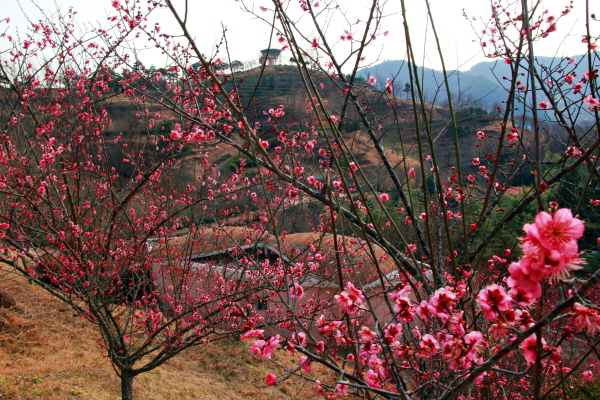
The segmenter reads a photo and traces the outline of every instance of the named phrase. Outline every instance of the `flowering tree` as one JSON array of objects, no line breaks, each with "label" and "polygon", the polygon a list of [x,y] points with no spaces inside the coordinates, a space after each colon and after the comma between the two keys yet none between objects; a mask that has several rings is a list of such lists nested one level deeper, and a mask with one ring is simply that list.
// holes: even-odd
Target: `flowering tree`
[{"label": "flowering tree", "polygon": [[[225,178],[207,159],[219,142],[213,129],[228,132],[233,129],[229,111],[207,97],[203,106],[192,110],[190,95],[180,92],[181,87],[171,88],[169,106],[187,111],[199,122],[174,125],[170,131],[154,126],[167,109],[149,101],[154,83],[167,87],[158,70],[149,76],[138,63],[132,69],[120,47],[134,33],[142,15],[135,9],[124,11],[111,31],[102,30],[78,38],[74,32],[72,11],[54,23],[43,21],[33,24],[22,42],[8,37],[12,47],[3,51],[0,65],[2,131],[0,158],[0,235],[3,251],[2,261],[45,288],[98,328],[98,342],[121,378],[122,399],[132,399],[132,378],[156,367],[187,348],[241,333],[244,323],[230,324],[232,316],[251,322],[256,313],[247,307],[257,300],[265,273],[254,268],[252,254],[245,259],[246,269],[232,267],[225,261],[212,268],[216,262],[193,263],[189,256],[208,244],[201,239],[210,233],[232,241],[228,250],[241,252],[258,238],[252,225],[260,229],[261,223],[248,222],[246,230],[233,236],[218,227],[206,228],[198,224],[207,218],[222,217],[235,210],[238,224],[245,223],[244,199],[251,198],[253,183],[244,174],[243,165]],[[140,120],[126,131],[118,132],[119,109],[125,109],[127,119]],[[190,240],[173,243],[173,239],[182,227],[187,227]],[[113,71],[123,67],[123,73],[117,83]],[[203,130],[203,119],[212,120],[210,129]],[[115,101],[115,92],[124,91]],[[186,147],[195,147],[192,156]]]},{"label": "flowering tree", "polygon": [[[484,52],[510,66],[511,75],[504,77],[507,98],[486,130],[472,131],[468,144],[459,137],[461,128],[448,93],[450,113],[441,133],[434,128],[435,110],[425,104],[410,40],[409,15],[402,9],[411,76],[413,131],[401,131],[403,105],[394,95],[391,77],[386,80],[385,90],[372,97],[353,82],[366,45],[380,34],[381,3],[373,1],[368,15],[359,18],[361,30],[330,35],[323,26],[339,12],[335,4],[300,3],[302,18],[295,19],[288,6],[275,1],[270,9],[277,17],[281,40],[292,52],[306,78],[308,112],[324,140],[318,172],[302,169],[303,176],[285,175],[287,164],[272,166],[272,171],[308,196],[326,205],[320,230],[331,232],[329,265],[322,278],[339,286],[330,308],[310,321],[300,318],[288,328],[299,335],[291,341],[303,367],[319,361],[340,375],[335,384],[317,383],[317,391],[330,390],[328,397],[351,395],[390,398],[506,398],[518,395],[539,398],[562,389],[577,368],[590,367],[584,376],[592,377],[598,362],[588,357],[597,354],[598,306],[596,295],[590,293],[600,277],[594,264],[574,278],[573,273],[584,266],[577,242],[584,234],[584,224],[566,206],[594,221],[598,176],[598,118],[595,64],[595,38],[590,32],[594,16],[586,15],[588,30],[583,42],[585,75],[577,79],[575,58],[557,59],[551,68],[537,66],[533,44],[557,34],[559,19],[573,11],[570,4],[553,17],[538,3],[493,3],[493,15],[480,38]],[[343,131],[343,122],[357,114],[386,174],[385,194],[375,185]],[[321,65],[345,101],[339,111],[330,106],[307,66]],[[342,235],[362,238],[361,251],[371,256],[367,262],[357,263]],[[282,153],[297,163],[298,136],[291,142],[280,135]],[[310,266],[314,255],[322,254],[322,248],[313,246],[296,264]],[[349,55],[340,56],[333,50],[342,40],[356,43]],[[536,223],[524,225],[525,237],[519,247],[516,239],[527,214]],[[587,250],[596,245],[597,231],[583,240]],[[391,160],[390,148],[402,153],[400,161]],[[306,36],[306,19],[312,21],[313,36]],[[344,74],[346,65],[355,61],[352,74]],[[307,296],[301,306],[311,305],[316,298]],[[326,185],[312,177],[327,176]],[[377,77],[370,77],[367,84],[376,85]],[[269,376],[266,383],[276,384],[276,377]],[[287,308],[294,315],[296,301]],[[399,144],[390,147],[389,137]],[[580,195],[569,199],[572,190]]]},{"label": "flowering tree", "polygon": [[[113,30],[101,29],[91,37],[73,39],[68,15],[61,25],[35,24],[27,38],[2,54],[3,121],[0,186],[2,239],[34,268],[13,259],[4,259],[22,274],[36,280],[99,327],[101,345],[121,375],[123,398],[132,398],[132,377],[159,365],[187,347],[236,334],[251,341],[250,352],[267,359],[278,347],[299,355],[299,369],[267,375],[266,384],[273,385],[290,374],[303,374],[330,398],[354,395],[369,398],[541,398],[561,389],[579,368],[592,378],[597,369],[598,302],[594,290],[600,275],[579,253],[596,247],[596,235],[583,224],[597,217],[599,125],[592,16],[583,11],[588,25],[583,60],[557,59],[552,68],[542,68],[535,63],[535,42],[561,34],[556,21],[572,11],[570,5],[553,17],[539,5],[497,3],[480,39],[485,52],[509,66],[512,74],[505,77],[506,101],[476,129],[457,119],[447,78],[444,83],[450,108],[442,109],[426,104],[410,38],[410,18],[401,2],[411,82],[405,85],[410,103],[395,96],[393,77],[386,77],[381,91],[373,90],[377,78],[358,79],[365,49],[383,32],[385,3],[373,0],[364,16],[341,32],[326,32],[327,22],[337,18],[355,21],[334,3],[266,1],[257,16],[272,24],[277,40],[295,59],[294,75],[303,89],[303,113],[287,105],[271,105],[257,94],[260,82],[248,91],[238,73],[215,66],[233,62],[203,55],[189,31],[187,13],[167,0],[144,7],[114,1]],[[125,43],[142,34],[171,57],[163,72],[144,68],[127,53]],[[307,204],[318,204],[306,232],[288,232],[287,217]],[[182,30],[171,37],[149,22],[155,8],[167,8]],[[127,130],[113,129],[116,105],[140,122]],[[336,373],[335,381],[310,375],[311,363],[320,363]],[[193,262],[199,254],[226,254],[230,261]],[[206,250],[217,231],[224,248]],[[580,78],[573,71],[584,62],[587,72]],[[237,156],[214,157],[224,147]],[[181,227],[189,229],[185,239],[174,239]],[[226,225],[246,226],[242,233]]]}]

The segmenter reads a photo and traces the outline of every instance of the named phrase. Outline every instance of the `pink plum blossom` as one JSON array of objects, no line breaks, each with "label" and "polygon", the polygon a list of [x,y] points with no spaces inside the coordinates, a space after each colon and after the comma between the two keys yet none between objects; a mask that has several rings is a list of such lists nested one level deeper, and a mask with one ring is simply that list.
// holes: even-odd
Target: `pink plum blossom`
[{"label": "pink plum blossom", "polygon": [[546,212],[540,212],[535,219],[535,227],[537,228],[538,238],[541,245],[550,250],[562,250],[568,247],[572,250],[578,239],[582,237],[584,230],[584,225],[582,221],[574,217],[569,209],[562,208],[556,211],[553,216]]},{"label": "pink plum blossom", "polygon": [[[519,347],[523,352],[524,357],[529,365],[534,364],[536,360],[537,348],[537,337],[535,333],[523,341],[519,346]],[[542,339],[542,345],[545,346],[545,341],[546,340]]]},{"label": "pink plum blossom", "polygon": [[304,295],[305,292],[303,287],[299,284],[298,283],[294,283],[294,287],[293,285],[290,289],[290,297],[292,298],[301,299]]},{"label": "pink plum blossom", "polygon": [[408,284],[398,291],[389,295],[390,299],[397,303],[394,307],[394,311],[399,319],[405,322],[409,322],[414,320],[414,310],[411,304],[410,298],[406,295],[411,289]]},{"label": "pink plum blossom", "polygon": [[249,350],[250,352],[259,356],[266,359],[271,359],[271,354],[274,349],[279,345],[280,341],[280,335],[276,335],[266,340],[258,340],[253,343]]},{"label": "pink plum blossom", "polygon": [[333,296],[335,301],[341,309],[349,314],[354,314],[363,306],[364,302],[364,297],[361,291],[354,287],[354,285],[350,282],[347,283],[346,290],[337,295]]},{"label": "pink plum blossom", "polygon": [[600,330],[600,315],[597,310],[593,308],[585,306],[579,303],[575,303],[573,308],[574,316],[572,320],[572,324],[576,330],[581,331],[587,331],[593,333],[598,330]]},{"label": "pink plum blossom", "polygon": [[385,85],[386,91],[390,94],[394,93],[393,92],[393,86],[392,81],[388,78],[386,78],[386,87]]},{"label": "pink plum blossom", "polygon": [[378,374],[374,371],[372,370],[368,370],[366,374],[367,378],[366,383],[370,386],[377,389],[381,389],[382,387],[380,383],[380,379]]},{"label": "pink plum blossom", "polygon": [[493,284],[480,291],[477,297],[477,301],[488,320],[492,322],[496,321],[498,318],[500,313],[504,313],[513,307],[513,299],[508,295],[503,287],[496,284]]},{"label": "pink plum blossom", "polygon": [[590,93],[589,95],[584,98],[583,102],[588,105],[588,109],[592,112],[595,108],[596,110],[600,104],[600,101],[592,96]]},{"label": "pink plum blossom", "polygon": [[321,315],[317,320],[317,326],[319,333],[325,336],[333,336],[338,330],[341,327],[342,323],[341,321],[334,321],[328,322],[325,317],[326,316]]},{"label": "pink plum blossom", "polygon": [[183,135],[183,133],[179,130],[172,130],[170,136],[171,139],[174,140],[180,140]]},{"label": "pink plum blossom", "polygon": [[303,370],[308,373],[312,371],[311,364],[310,366],[310,361],[307,356],[301,356],[299,360],[300,365]]},{"label": "pink plum blossom", "polygon": [[507,280],[507,283],[512,290],[509,294],[514,298],[519,298],[519,305],[528,305],[541,296],[541,287],[539,282],[532,280],[530,276],[524,271],[520,263],[512,263],[509,267],[510,276]]},{"label": "pink plum blossom", "polygon": [[347,396],[348,394],[348,392],[349,386],[342,384],[336,384],[336,397],[340,397]]},{"label": "pink plum blossom", "polygon": [[584,74],[584,78],[587,80],[594,79],[598,77],[598,71],[599,70],[595,69],[594,70],[590,72],[588,69]]},{"label": "pink plum blossom", "polygon": [[457,295],[453,291],[448,288],[439,288],[434,294],[427,303],[427,308],[430,314],[436,316],[445,322],[450,318],[450,315],[453,310],[455,301],[457,300]]},{"label": "pink plum blossom", "polygon": [[267,386],[273,386],[277,382],[277,378],[275,374],[269,373],[266,377],[265,382]]},{"label": "pink plum blossom", "polygon": [[467,348],[467,353],[465,354],[465,358],[470,361],[474,361],[476,359],[477,353],[481,344],[483,340],[483,336],[481,332],[477,331],[472,331],[464,336],[464,342]]},{"label": "pink plum blossom", "polygon": [[507,137],[507,141],[512,142],[518,141],[519,137],[517,130],[513,128],[512,130],[511,128],[511,132],[508,133]]},{"label": "pink plum blossom", "polygon": [[384,337],[387,343],[390,345],[395,342],[402,331],[402,324],[400,323],[396,324],[392,323],[385,328],[384,335]]},{"label": "pink plum blossom", "polygon": [[419,344],[419,349],[415,356],[418,358],[427,359],[431,358],[440,348],[438,341],[430,334],[426,334],[422,336],[422,340]]},{"label": "pink plum blossom", "polygon": [[579,258],[577,241],[583,234],[584,227],[582,221],[573,217],[571,211],[567,209],[559,209],[552,215],[543,211],[537,215],[534,224],[524,224],[526,236],[523,240],[522,246],[524,255],[518,263],[512,263],[509,267],[510,277],[507,282],[511,288],[511,295],[520,297],[520,301],[530,302],[541,296],[541,289],[540,282],[547,278],[551,280],[563,279],[567,277],[570,271],[579,269],[582,262]]},{"label": "pink plum blossom", "polygon": [[263,337],[264,330],[258,329],[254,329],[256,330],[250,330],[244,333],[240,338],[240,340],[242,340],[250,338],[263,338],[264,336]]}]

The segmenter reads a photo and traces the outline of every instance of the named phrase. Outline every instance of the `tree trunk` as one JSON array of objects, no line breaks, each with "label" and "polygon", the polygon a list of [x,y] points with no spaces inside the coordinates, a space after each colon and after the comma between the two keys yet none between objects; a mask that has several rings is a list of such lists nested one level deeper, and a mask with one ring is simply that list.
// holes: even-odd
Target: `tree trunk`
[{"label": "tree trunk", "polygon": [[122,400],[133,400],[133,390],[132,386],[133,380],[136,375],[130,371],[126,370],[121,370],[121,386]]}]

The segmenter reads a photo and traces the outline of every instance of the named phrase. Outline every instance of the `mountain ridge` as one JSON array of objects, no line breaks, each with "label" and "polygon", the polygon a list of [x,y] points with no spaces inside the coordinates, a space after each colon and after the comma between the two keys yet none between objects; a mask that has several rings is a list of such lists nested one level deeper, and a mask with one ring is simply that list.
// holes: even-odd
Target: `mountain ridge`
[{"label": "mountain ridge", "polygon": [[[505,63],[503,58],[491,61],[486,61],[476,64],[466,71],[454,70],[447,71],[451,91],[454,97],[453,102],[457,107],[480,107],[490,111],[505,100],[507,87],[502,82],[510,82],[502,77],[511,77],[511,65]],[[407,60],[388,60],[381,63],[360,70],[358,75],[367,78],[372,75],[377,78],[378,84],[384,84],[387,78],[394,79],[394,90],[401,90],[410,80]],[[419,80],[423,87],[423,91],[426,101],[439,105],[447,105],[447,97],[443,81],[443,71],[417,66]],[[564,70],[559,68],[559,61],[569,66],[569,72],[575,76],[577,80],[584,75],[588,68],[585,62],[570,64],[564,61],[582,60],[586,55],[578,55],[570,58],[563,58],[542,56],[536,57],[537,66],[544,78],[557,80],[556,72],[563,73]],[[571,100],[576,99],[569,96]]]}]

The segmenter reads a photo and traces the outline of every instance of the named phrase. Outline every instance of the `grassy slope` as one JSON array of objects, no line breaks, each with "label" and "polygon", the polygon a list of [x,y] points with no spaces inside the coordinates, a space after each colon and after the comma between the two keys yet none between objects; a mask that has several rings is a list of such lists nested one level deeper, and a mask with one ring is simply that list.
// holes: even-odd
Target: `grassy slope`
[{"label": "grassy slope", "polygon": [[[0,274],[0,289],[17,299],[17,307],[9,310],[0,309],[0,399],[108,399],[120,399],[120,382],[96,342],[98,334],[90,323],[74,316],[71,310],[39,287],[27,283],[23,278]],[[290,379],[274,387],[265,387],[264,377],[270,372],[279,374],[273,364],[249,354],[246,346],[235,340],[228,340],[201,347],[193,348],[153,371],[138,376],[134,382],[134,393],[138,399],[279,399],[292,398],[302,392],[298,397],[303,399],[312,398],[314,392],[312,384],[299,379]],[[279,357],[278,361],[289,364],[291,360],[283,360]]]}]

